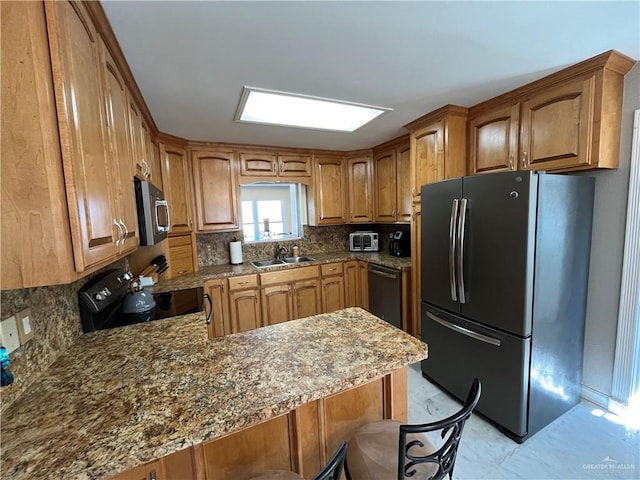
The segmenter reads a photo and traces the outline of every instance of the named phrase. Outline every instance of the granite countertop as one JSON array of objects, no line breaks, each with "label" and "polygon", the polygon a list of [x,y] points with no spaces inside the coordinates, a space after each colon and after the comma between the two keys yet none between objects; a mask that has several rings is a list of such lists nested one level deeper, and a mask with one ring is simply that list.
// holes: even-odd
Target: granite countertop
[{"label": "granite countertop", "polygon": [[105,479],[133,467],[288,412],[301,405],[366,382],[426,357],[428,347],[420,341],[359,308],[349,308],[334,313],[318,315],[210,340],[202,313],[86,334],[53,364],[38,383],[32,386],[2,414],[2,478],[16,480],[39,478]]},{"label": "granite countertop", "polygon": [[400,270],[407,270],[411,268],[411,259],[407,257],[397,257],[385,252],[347,252],[342,251],[308,255],[315,260],[298,264],[285,264],[262,268],[254,267],[249,260],[240,265],[225,264],[200,267],[199,271],[159,282],[152,287],[146,288],[152,292],[157,293],[203,286],[206,281],[212,279],[259,273],[290,268],[298,268],[340,261],[355,260],[362,260]]}]

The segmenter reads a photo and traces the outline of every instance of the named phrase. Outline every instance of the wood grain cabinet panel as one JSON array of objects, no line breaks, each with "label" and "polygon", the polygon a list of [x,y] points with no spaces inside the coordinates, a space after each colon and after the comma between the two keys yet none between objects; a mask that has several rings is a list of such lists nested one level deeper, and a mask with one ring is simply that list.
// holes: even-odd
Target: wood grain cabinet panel
[{"label": "wood grain cabinet panel", "polygon": [[258,176],[273,177],[277,175],[278,171],[277,154],[275,153],[249,152],[239,152],[240,172],[241,176]]},{"label": "wood grain cabinet panel", "polygon": [[289,284],[262,287],[261,292],[263,324],[267,326],[289,321],[295,318],[294,313],[292,290]]},{"label": "wood grain cabinet panel", "polygon": [[184,235],[171,236],[167,239],[168,249],[167,253],[170,275],[170,277],[180,276],[197,271],[197,261],[194,254],[192,240],[192,235],[186,234]]},{"label": "wood grain cabinet panel", "polygon": [[495,108],[473,118],[469,119],[469,170],[471,174],[512,170],[516,170],[518,166],[518,149],[519,103]]},{"label": "wood grain cabinet panel", "polygon": [[374,218],[373,209],[373,160],[371,154],[353,156],[347,158],[347,170],[348,200],[348,223],[372,223]]},{"label": "wood grain cabinet panel", "polygon": [[322,313],[321,292],[319,279],[313,279],[300,282],[291,283],[292,292],[293,312],[293,319],[302,318]]},{"label": "wood grain cabinet panel", "polygon": [[261,303],[258,275],[254,274],[228,278],[230,311],[229,320],[231,334],[254,329],[263,326]]},{"label": "wood grain cabinet panel", "polygon": [[322,310],[324,314],[345,308],[344,283],[344,279],[342,275],[338,276],[333,276],[322,278],[321,284],[322,286]]},{"label": "wood grain cabinet panel", "polygon": [[238,155],[240,166],[240,183],[250,183],[258,181],[289,182],[297,182],[307,184],[311,184],[312,170],[312,156],[309,154],[289,153],[273,151],[250,151],[240,151]]},{"label": "wood grain cabinet panel", "polygon": [[344,224],[347,220],[346,162],[343,156],[316,156],[314,160],[314,183],[309,188],[308,198],[309,218],[309,224],[314,226],[319,225]]},{"label": "wood grain cabinet panel", "polygon": [[368,262],[359,260],[357,265],[358,271],[359,298],[359,306],[360,306],[368,311],[369,306],[368,291]]},{"label": "wood grain cabinet panel", "polygon": [[192,155],[197,225],[197,230],[202,232],[234,231],[240,229],[239,210],[239,202],[235,160],[233,152],[229,151],[199,150],[193,150]]},{"label": "wood grain cabinet panel", "polygon": [[290,179],[294,181],[293,179],[299,179],[302,183],[306,183],[304,179],[310,179],[312,175],[312,159],[311,155],[299,154],[288,154],[278,153],[278,176],[282,178],[283,181]]},{"label": "wood grain cabinet panel", "polygon": [[208,327],[208,337],[211,338],[223,336],[232,333],[229,317],[228,297],[226,283],[227,279],[213,279],[206,282],[204,288],[206,293],[210,296],[212,304],[211,321]]},{"label": "wood grain cabinet panel", "polygon": [[399,142],[397,139],[375,148],[373,152],[374,174],[374,221],[383,223],[409,222],[411,217],[411,189],[410,150],[408,138]]},{"label": "wood grain cabinet panel", "polygon": [[591,139],[594,115],[595,76],[578,80],[539,93],[522,102],[521,131],[521,166],[525,169],[551,169],[572,166],[588,165],[591,158]]},{"label": "wood grain cabinet panel", "polygon": [[344,278],[345,300],[345,307],[355,307],[362,306],[360,300],[359,282],[358,273],[358,260],[352,260],[344,263]]},{"label": "wood grain cabinet panel", "polygon": [[135,195],[134,176],[129,129],[128,92],[122,76],[116,64],[101,38],[98,38],[105,93],[105,109],[108,128],[109,150],[109,157],[114,180],[113,185],[117,208],[116,215],[116,221],[123,229],[123,236],[116,241],[119,253],[129,253],[135,250],[139,246],[138,224]]},{"label": "wood grain cabinet panel", "polygon": [[374,178],[375,200],[374,204],[375,218],[375,222],[395,222],[396,218],[396,198],[397,194],[396,171],[396,153],[394,148],[387,151],[374,155]]},{"label": "wood grain cabinet panel", "polygon": [[115,257],[118,252],[121,229],[116,223],[117,211],[112,185],[116,179],[107,154],[108,149],[106,119],[103,110],[103,92],[101,88],[97,33],[83,3],[57,2],[45,2],[57,110],[70,221],[76,269],[81,272],[88,267]]},{"label": "wood grain cabinet panel", "polygon": [[[173,480],[166,476],[165,474],[161,459],[150,463],[133,468],[111,478],[110,480]],[[191,476],[183,475],[182,479],[187,480],[194,478],[191,472]]]},{"label": "wood grain cabinet panel", "polygon": [[166,143],[161,143],[160,148],[163,171],[163,181],[165,198],[169,204],[171,224],[169,234],[180,234],[191,233],[193,229],[192,188],[190,163],[184,148]]}]

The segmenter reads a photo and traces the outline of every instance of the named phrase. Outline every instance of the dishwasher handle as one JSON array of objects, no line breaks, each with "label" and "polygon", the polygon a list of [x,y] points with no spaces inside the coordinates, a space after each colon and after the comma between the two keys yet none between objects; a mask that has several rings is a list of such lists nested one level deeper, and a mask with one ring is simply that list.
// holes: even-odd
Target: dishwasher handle
[{"label": "dishwasher handle", "polygon": [[398,270],[371,265],[369,265],[368,271],[373,274],[387,278],[397,280],[400,273]]}]

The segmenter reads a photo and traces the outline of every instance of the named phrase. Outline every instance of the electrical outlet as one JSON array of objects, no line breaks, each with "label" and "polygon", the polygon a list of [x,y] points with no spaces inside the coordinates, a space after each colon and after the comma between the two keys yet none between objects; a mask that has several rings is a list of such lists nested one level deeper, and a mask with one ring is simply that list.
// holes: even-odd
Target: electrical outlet
[{"label": "electrical outlet", "polygon": [[31,316],[30,308],[27,308],[16,314],[17,320],[17,324],[19,336],[20,344],[23,345],[28,341],[34,336],[34,332],[32,327]]},{"label": "electrical outlet", "polygon": [[0,335],[2,346],[6,347],[6,348],[9,353],[14,351],[20,346],[20,342],[19,335],[16,318],[15,316],[12,316],[0,322]]}]

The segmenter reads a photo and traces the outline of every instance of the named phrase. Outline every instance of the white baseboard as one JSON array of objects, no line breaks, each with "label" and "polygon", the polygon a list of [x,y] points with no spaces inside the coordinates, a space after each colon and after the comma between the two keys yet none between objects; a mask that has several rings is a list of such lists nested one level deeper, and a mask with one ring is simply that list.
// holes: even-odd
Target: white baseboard
[{"label": "white baseboard", "polygon": [[582,385],[581,396],[584,400],[588,401],[604,409],[609,410],[609,405],[611,401],[610,397],[598,391],[584,385]]}]

